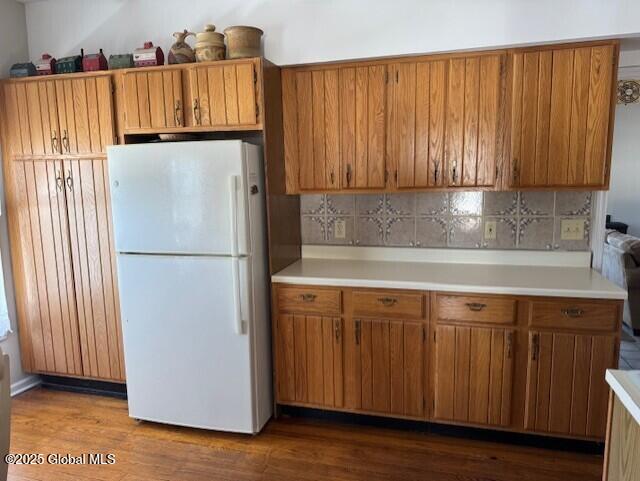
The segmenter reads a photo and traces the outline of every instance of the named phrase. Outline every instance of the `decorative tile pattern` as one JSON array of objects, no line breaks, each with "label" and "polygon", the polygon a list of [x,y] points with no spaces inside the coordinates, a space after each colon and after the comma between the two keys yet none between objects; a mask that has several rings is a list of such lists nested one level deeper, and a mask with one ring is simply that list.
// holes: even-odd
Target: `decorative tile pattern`
[{"label": "decorative tile pattern", "polygon": [[[555,250],[589,250],[593,193],[589,192],[427,192],[423,193],[301,195],[302,238],[303,244],[325,244],[340,245],[514,249]],[[560,222],[565,218],[585,220],[585,234],[583,240],[560,240]],[[496,239],[484,239],[486,221],[496,221]],[[336,222],[344,222],[344,237],[336,237]]]}]

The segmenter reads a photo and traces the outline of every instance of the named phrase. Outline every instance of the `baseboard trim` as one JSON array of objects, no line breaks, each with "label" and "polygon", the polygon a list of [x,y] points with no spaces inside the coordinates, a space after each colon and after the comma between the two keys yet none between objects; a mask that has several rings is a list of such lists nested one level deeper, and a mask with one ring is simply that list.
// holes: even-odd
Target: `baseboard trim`
[{"label": "baseboard trim", "polygon": [[11,397],[16,396],[41,384],[41,380],[40,376],[36,375],[30,375],[20,380],[11,384]]}]

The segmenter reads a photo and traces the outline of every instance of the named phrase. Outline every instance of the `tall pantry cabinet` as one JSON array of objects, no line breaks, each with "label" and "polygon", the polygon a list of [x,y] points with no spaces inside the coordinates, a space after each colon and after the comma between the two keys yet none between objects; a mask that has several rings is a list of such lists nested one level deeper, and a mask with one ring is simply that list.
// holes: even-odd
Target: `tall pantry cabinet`
[{"label": "tall pantry cabinet", "polygon": [[91,74],[70,78],[10,80],[2,84],[2,142],[9,226],[24,369],[31,372],[123,382],[125,378],[108,188],[106,147],[114,142],[114,119],[111,77],[105,74]]}]

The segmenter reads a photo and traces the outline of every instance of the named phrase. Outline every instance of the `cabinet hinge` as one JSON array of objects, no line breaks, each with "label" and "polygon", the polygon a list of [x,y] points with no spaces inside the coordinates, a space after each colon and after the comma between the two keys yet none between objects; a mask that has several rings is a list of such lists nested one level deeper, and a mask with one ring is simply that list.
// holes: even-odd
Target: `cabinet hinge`
[{"label": "cabinet hinge", "polygon": [[400,82],[399,81],[399,72],[400,71],[396,70],[396,83]]},{"label": "cabinet hinge", "polygon": [[256,83],[256,85],[258,81],[258,77],[257,72],[258,71],[254,70],[254,83]]},{"label": "cabinet hinge", "polygon": [[499,177],[499,168],[500,167],[496,166],[495,171],[495,180],[498,181]]},{"label": "cabinet hinge", "polygon": [[423,325],[422,330],[423,338],[423,342],[427,341],[426,340],[426,329]]},{"label": "cabinet hinge", "polygon": [[436,338],[436,332],[434,329],[433,336],[433,340],[435,343],[437,339]]},{"label": "cabinet hinge", "polygon": [[388,84],[389,82],[389,73],[387,69],[385,72],[385,83]]}]

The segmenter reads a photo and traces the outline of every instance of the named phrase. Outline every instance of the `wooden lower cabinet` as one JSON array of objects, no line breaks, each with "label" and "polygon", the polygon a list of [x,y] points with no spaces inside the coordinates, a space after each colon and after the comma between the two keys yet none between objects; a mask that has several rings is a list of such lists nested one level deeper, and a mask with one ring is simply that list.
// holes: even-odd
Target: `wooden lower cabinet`
[{"label": "wooden lower cabinet", "polygon": [[277,371],[283,375],[277,377],[277,397],[279,401],[310,404],[316,406],[339,407],[343,406],[342,320],[338,317],[329,317],[299,314],[282,314],[277,317],[276,356]]},{"label": "wooden lower cabinet", "polygon": [[346,322],[344,347],[345,369],[345,406],[351,409],[383,414],[391,414],[405,417],[425,418],[424,382],[425,376],[424,361],[426,334],[426,325],[419,321],[364,319],[357,319]]},{"label": "wooden lower cabinet", "polygon": [[606,426],[607,390],[604,377],[606,369],[616,367],[620,338],[622,302],[613,300],[573,299],[499,295],[482,295],[375,289],[279,285],[274,283],[274,339],[276,398],[277,404],[304,406],[359,413],[593,440],[603,440]]},{"label": "wooden lower cabinet", "polygon": [[515,331],[510,329],[448,325],[438,325],[435,332],[434,381],[434,410],[433,415],[434,419],[493,426],[507,427],[511,425],[512,399],[515,351]]},{"label": "wooden lower cabinet", "polygon": [[529,356],[527,371],[525,429],[533,431],[554,434],[564,434],[573,436],[603,438],[605,433],[607,410],[608,390],[605,381],[605,370],[617,366],[617,338],[613,335],[590,334],[533,330],[529,334]]},{"label": "wooden lower cabinet", "polygon": [[9,161],[13,184],[7,197],[13,260],[13,268],[17,294],[24,369],[31,372],[121,381],[125,378],[119,318],[119,311],[107,189],[106,159],[90,160],[23,159]]}]

